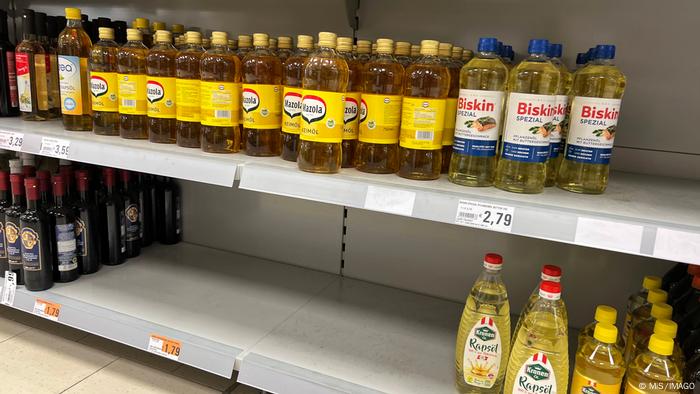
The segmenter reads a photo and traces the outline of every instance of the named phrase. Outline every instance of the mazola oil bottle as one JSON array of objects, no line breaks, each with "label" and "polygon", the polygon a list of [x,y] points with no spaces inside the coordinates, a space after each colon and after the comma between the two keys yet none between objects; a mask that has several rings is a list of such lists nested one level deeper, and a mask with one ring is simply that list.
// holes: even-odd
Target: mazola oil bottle
[{"label": "mazola oil bottle", "polygon": [[275,38],[270,37],[268,40],[269,50],[272,53],[276,56],[277,55],[278,43],[277,39]]},{"label": "mazola oil bottle", "polygon": [[336,33],[322,32],[319,35],[319,48],[310,55],[304,66],[303,81],[300,145],[297,163],[299,168],[304,171],[319,173],[336,173],[341,169],[343,126],[345,107],[345,96],[348,84],[349,74],[347,62],[336,51]]},{"label": "mazola oil bottle", "polygon": [[34,11],[25,8],[22,12],[22,40],[15,49],[15,61],[19,103],[22,119],[29,121],[42,121],[49,119],[48,93],[46,73],[46,55],[42,46],[37,40],[35,29],[35,16]]},{"label": "mazola oil bottle", "polygon": [[146,58],[148,80],[147,78],[146,92],[148,103],[147,108],[149,141],[156,143],[176,143],[176,58],[178,51],[171,43],[171,33],[166,30],[156,30],[155,35],[155,41]]},{"label": "mazola oil bottle", "polygon": [[238,43],[236,39],[228,39],[227,42],[227,46],[230,51],[235,52],[238,50]]},{"label": "mazola oil bottle", "polygon": [[114,40],[114,30],[106,27],[99,27],[99,40],[92,48],[88,64],[89,68],[93,123],[94,134],[115,136],[119,136],[119,116],[117,63],[118,44]]},{"label": "mazola oil bottle", "polygon": [[[560,70],[560,81],[558,91],[556,97],[556,103],[554,116],[552,124],[553,128],[550,134],[550,155],[547,164],[545,187],[550,187],[555,185],[558,170],[560,166],[563,156],[564,145],[561,138],[565,138],[568,125],[569,110],[568,101],[571,92],[572,80],[572,75],[561,60],[562,52],[562,44],[551,44],[548,51],[548,55],[551,62]],[[504,49],[504,58],[508,58],[507,49]]]},{"label": "mazola oil bottle", "polygon": [[148,138],[146,89],[147,71],[146,57],[148,53],[148,49],[142,41],[142,32],[137,29],[127,29],[127,42],[117,51],[118,77],[119,115],[120,121],[120,137],[130,139],[144,139]]},{"label": "mazola oil bottle", "polygon": [[80,9],[76,8],[65,8],[67,23],[66,27],[58,37],[58,55],[59,86],[61,99],[61,110],[65,130],[82,131],[92,131],[92,110],[91,106],[87,64],[92,45],[89,37],[82,27]]},{"label": "mazola oil bottle", "polygon": [[[407,42],[400,41],[395,43],[394,57],[404,68],[408,67],[412,62],[413,60],[410,55],[411,47],[411,43]],[[378,46],[378,52],[379,50],[379,44]]]},{"label": "mazola oil bottle", "polygon": [[414,63],[406,69],[404,84],[402,106],[402,115],[399,148],[399,168],[398,175],[405,178],[419,180],[429,180],[439,178],[442,164],[442,135],[444,127],[446,104],[450,86],[450,77],[448,69],[438,57],[438,42],[433,40],[422,40],[420,49],[421,57]]},{"label": "mazola oil bottle", "polygon": [[[239,60],[244,59],[248,52],[249,52],[253,49],[252,42],[252,35],[239,35],[239,47],[237,53],[236,53]],[[243,107],[239,105],[239,121],[240,129],[243,130],[243,124],[244,116]],[[240,149],[245,149],[245,139],[241,138],[240,142],[241,144]]]},{"label": "mazola oil bottle", "polygon": [[345,111],[343,129],[342,154],[342,161],[341,166],[345,168],[354,166],[359,127],[360,103],[360,90],[363,65],[357,58],[352,55],[352,38],[348,37],[339,37],[337,40],[337,53],[344,58],[348,64],[349,76],[347,91],[345,98]]},{"label": "mazola oil bottle", "polygon": [[371,56],[371,49],[372,45],[371,41],[367,40],[357,40],[357,57],[360,62],[366,63],[370,60]]},{"label": "mazola oil bottle", "polygon": [[302,82],[304,69],[304,65],[310,54],[313,46],[313,37],[306,35],[299,35],[297,38],[297,50],[283,63],[283,74],[282,78],[283,88],[282,140],[282,145],[281,158],[288,161],[296,161],[299,150],[299,137],[301,126],[301,114]]},{"label": "mazola oil bottle", "polygon": [[452,147],[455,129],[455,124],[457,109],[457,99],[459,95],[459,80],[461,67],[461,63],[453,62],[452,55],[452,44],[446,43],[439,43],[439,58],[448,69],[450,76],[450,86],[447,100],[446,101],[445,120],[444,129],[442,135],[442,156],[441,173],[447,173],[449,168],[452,151]]},{"label": "mazola oil bottle", "polygon": [[153,45],[153,39],[152,32],[150,29],[150,22],[148,18],[137,17],[132,23],[132,28],[137,29],[141,32],[142,36],[141,40],[146,47],[149,48]]},{"label": "mazola oil bottle", "polygon": [[283,64],[293,53],[292,48],[292,38],[288,36],[279,36],[278,39],[278,46],[277,55],[280,59]]},{"label": "mazola oil bottle", "polygon": [[175,58],[176,70],[176,123],[177,145],[184,147],[201,148],[200,101],[200,87],[201,81],[200,64],[204,49],[201,44],[201,33],[194,31],[188,31],[185,36],[186,44]]},{"label": "mazola oil bottle", "polygon": [[180,24],[172,24],[171,26],[171,30],[172,36],[174,40],[178,38],[183,37],[185,33],[184,25]]}]

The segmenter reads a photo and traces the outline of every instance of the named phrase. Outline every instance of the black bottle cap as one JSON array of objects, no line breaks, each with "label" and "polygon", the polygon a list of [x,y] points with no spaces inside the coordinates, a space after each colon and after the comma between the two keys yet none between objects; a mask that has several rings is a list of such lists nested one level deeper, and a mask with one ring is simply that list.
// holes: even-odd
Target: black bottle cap
[{"label": "black bottle cap", "polygon": [[57,38],[60,32],[58,29],[58,18],[55,16],[47,16],[47,32],[49,37],[52,38]]},{"label": "black bottle cap", "polygon": [[109,18],[103,17],[99,17],[98,19],[97,17],[96,23],[98,27],[111,27],[111,19]]},{"label": "black bottle cap", "polygon": [[126,34],[127,24],[125,21],[117,20],[116,21],[112,21],[111,25],[114,30],[115,34],[115,41],[119,43],[123,43],[126,42]]},{"label": "black bottle cap", "polygon": [[24,9],[22,12],[22,29],[23,35],[35,35],[35,14],[33,10],[29,9]]},{"label": "black bottle cap", "polygon": [[57,24],[58,30],[60,33],[66,27],[67,21],[65,17],[66,16],[58,15],[60,16],[56,16],[57,20]]},{"label": "black bottle cap", "polygon": [[82,23],[89,22],[89,16],[86,14],[81,14],[81,21]]},{"label": "black bottle cap", "polygon": [[35,28],[37,36],[44,37],[42,36],[47,36],[47,14],[42,12],[36,12],[35,15]]}]

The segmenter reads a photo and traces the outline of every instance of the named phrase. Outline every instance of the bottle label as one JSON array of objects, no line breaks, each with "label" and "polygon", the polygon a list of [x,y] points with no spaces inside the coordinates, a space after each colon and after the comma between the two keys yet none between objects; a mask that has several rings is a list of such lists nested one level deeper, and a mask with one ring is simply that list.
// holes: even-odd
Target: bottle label
[{"label": "bottle label", "polygon": [[140,236],[139,209],[138,204],[130,204],[124,209],[125,223],[126,241],[132,241],[139,240]]},{"label": "bottle label", "polygon": [[502,157],[516,161],[539,163],[544,163],[548,159],[550,142],[549,137],[553,129],[552,121],[555,109],[555,95],[545,95],[518,93],[513,92],[509,94],[506,120],[504,129]]},{"label": "bottle label", "polygon": [[505,93],[501,91],[495,91],[460,89],[456,117],[456,122],[453,149],[455,153],[466,155],[485,157],[495,157],[498,139],[500,134],[503,105]]},{"label": "bottle label", "polygon": [[483,314],[476,322],[468,335],[463,353],[463,361],[462,365],[465,382],[470,385],[483,388],[491,388],[495,383],[499,375],[502,353],[500,333],[492,317]]},{"label": "bottle label", "polygon": [[282,112],[282,87],[279,85],[257,84],[243,84],[241,107],[244,111],[243,122],[244,127],[255,129],[279,129],[281,126]]},{"label": "bottle label", "polygon": [[303,90],[300,88],[289,87],[285,86],[283,89],[283,103],[282,126],[282,131],[291,134],[299,134],[301,125],[301,115],[302,109],[301,102]]},{"label": "bottle label", "polygon": [[19,228],[15,223],[11,222],[7,222],[5,226],[6,247],[7,251],[7,257],[9,261],[13,261],[17,264],[21,262],[21,246]]},{"label": "bottle label", "polygon": [[137,115],[147,115],[146,85],[147,75],[139,74],[118,74],[119,114]]},{"label": "bottle label", "polygon": [[620,393],[621,385],[621,381],[616,384],[604,384],[596,381],[583,375],[577,370],[575,370],[571,385],[571,394],[616,394]]},{"label": "bottle label", "polygon": [[57,75],[58,65],[58,56],[54,54],[47,55],[47,76],[48,80],[47,83],[49,94],[48,98],[51,108],[60,108],[60,89],[59,76]]},{"label": "bottle label", "polygon": [[555,98],[555,104],[554,115],[552,121],[552,130],[549,136],[550,146],[550,153],[549,157],[552,159],[557,158],[561,149],[562,131],[565,123],[568,101],[568,96],[564,95],[557,95]]},{"label": "bottle label", "polygon": [[432,150],[441,149],[446,107],[446,99],[432,99],[404,97],[402,103],[402,112],[400,136],[400,146],[406,148],[425,150]]},{"label": "bottle label", "polygon": [[541,352],[537,352],[527,359],[520,368],[514,380],[513,394],[543,394],[541,393],[553,394],[557,394],[557,387],[554,370],[547,355]]},{"label": "bottle label", "polygon": [[176,78],[172,77],[156,77],[152,76],[147,78],[146,87],[146,96],[148,101],[147,110],[147,115],[153,118],[174,119],[176,116]]},{"label": "bottle label", "polygon": [[15,59],[15,52],[8,51],[6,59],[7,65],[8,75],[9,89],[10,103],[11,107],[16,108],[19,106],[17,87],[17,73]]},{"label": "bottle label", "polygon": [[87,241],[88,239],[88,229],[85,222],[80,218],[76,216],[75,223],[75,231],[76,247],[76,251],[77,255],[84,257],[88,255],[88,250],[89,246]]},{"label": "bottle label", "polygon": [[6,244],[5,232],[4,228],[5,228],[4,224],[0,221],[0,258],[5,258],[7,257]]},{"label": "bottle label", "polygon": [[37,271],[41,270],[42,260],[41,262],[40,243],[41,241],[38,233],[34,229],[27,227],[23,227],[21,233],[21,260],[23,269],[31,271]]},{"label": "bottle label", "polygon": [[310,141],[330,143],[340,143],[343,138],[343,133],[345,106],[345,93],[331,92],[311,90],[304,90],[302,94],[301,130],[300,135],[300,139]]},{"label": "bottle label", "polygon": [[118,112],[119,109],[117,93],[118,78],[116,73],[112,72],[98,72],[92,71],[90,74],[90,83],[92,107],[93,111],[106,112]]},{"label": "bottle label", "polygon": [[359,103],[361,99],[361,94],[358,92],[347,92],[345,99],[344,121],[343,130],[343,140],[354,140],[358,139],[359,125],[359,118],[360,112],[359,107]]},{"label": "bottle label", "polygon": [[361,94],[360,112],[359,141],[370,143],[383,144],[393,144],[398,143],[401,117],[401,96],[396,95]]},{"label": "bottle label", "polygon": [[567,138],[566,159],[578,162],[592,164],[609,164],[621,105],[621,99],[586,97],[574,97],[571,110],[570,127]]},{"label": "bottle label", "polygon": [[87,58],[81,58],[76,56],[58,55],[59,84],[61,101],[61,112],[65,115],[83,115],[83,108],[81,86],[81,71],[87,70]]},{"label": "bottle label", "polygon": [[29,57],[27,53],[16,53],[15,56],[16,62],[17,84],[19,99],[19,107],[22,112],[32,112],[31,80],[29,70]]},{"label": "bottle label", "polygon": [[239,124],[240,94],[241,85],[236,83],[228,82],[221,82],[201,81],[201,125],[224,127],[232,127]]},{"label": "bottle label", "polygon": [[75,227],[73,223],[68,223],[66,224],[58,224],[55,226],[56,246],[56,251],[58,263],[58,270],[62,272],[71,271],[78,268],[76,248],[77,249],[75,233]]},{"label": "bottle label", "polygon": [[176,118],[178,121],[189,122],[200,122],[200,107],[201,103],[200,92],[200,80],[178,78],[176,81]]},{"label": "bottle label", "polygon": [[442,146],[452,146],[455,130],[456,118],[458,99],[456,98],[447,98],[446,101],[445,118],[445,122],[444,129],[442,135]]}]

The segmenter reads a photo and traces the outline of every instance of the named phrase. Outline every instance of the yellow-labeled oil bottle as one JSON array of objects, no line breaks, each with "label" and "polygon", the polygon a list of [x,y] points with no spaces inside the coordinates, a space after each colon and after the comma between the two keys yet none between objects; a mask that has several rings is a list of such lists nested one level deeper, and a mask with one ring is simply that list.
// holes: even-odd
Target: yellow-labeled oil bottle
[{"label": "yellow-labeled oil bottle", "polygon": [[311,52],[313,45],[313,37],[306,35],[299,35],[297,38],[297,50],[283,63],[283,74],[282,78],[283,88],[282,140],[281,145],[282,145],[281,158],[288,161],[296,161],[299,150],[299,137],[301,126],[301,111],[302,85],[304,65]]},{"label": "yellow-labeled oil bottle", "polygon": [[371,54],[370,59],[372,59],[376,56],[377,52],[377,45],[376,43],[372,43],[371,46]]},{"label": "yellow-labeled oil bottle", "polygon": [[200,64],[204,49],[201,44],[201,33],[194,31],[188,31],[185,36],[186,44],[175,58],[176,70],[176,124],[177,144],[182,147],[201,148],[200,106],[201,105],[200,92],[201,77],[200,70]]},{"label": "yellow-labeled oil bottle", "polygon": [[[569,108],[568,101],[571,92],[572,80],[572,75],[568,70],[561,59],[563,49],[561,44],[550,44],[548,51],[549,60],[560,70],[560,82],[555,101],[555,111],[552,123],[552,130],[549,136],[550,140],[550,154],[547,163],[545,187],[555,186],[557,173],[563,157],[564,144],[562,144],[562,139],[565,138],[568,125]],[[504,59],[508,54],[504,53]],[[504,48],[504,52],[508,50]]]},{"label": "yellow-labeled oil bottle", "polygon": [[[238,35],[239,43],[239,47],[236,53],[239,60],[244,59],[248,52],[249,52],[253,49],[252,42],[252,35]],[[242,131],[244,116],[243,107],[239,105],[239,122],[240,128]],[[240,148],[245,150],[245,139],[241,138],[241,144]]]},{"label": "yellow-labeled oil bottle", "polygon": [[574,374],[571,385],[571,394],[590,394],[594,393],[605,394],[619,394],[625,369],[624,358],[620,350],[616,345],[618,334],[616,326],[606,323],[596,323],[592,338],[579,344],[575,359]]},{"label": "yellow-labeled oil bottle", "polygon": [[[525,317],[533,307],[535,303],[539,300],[539,294],[541,283],[546,281],[560,283],[562,274],[562,270],[559,266],[546,264],[548,265],[543,265],[541,270],[540,281],[531,293],[526,304],[523,308],[513,331],[513,340],[514,340],[521,328]],[[564,319],[568,325],[568,318],[565,314]],[[562,309],[566,314],[566,308]]]},{"label": "yellow-labeled oil bottle", "polygon": [[404,68],[392,55],[392,39],[377,39],[378,53],[376,59],[366,63],[362,71],[359,137],[356,153],[356,168],[362,172],[375,173],[394,173],[398,171],[398,146],[400,127],[401,109],[404,75]]},{"label": "yellow-labeled oil bottle", "polygon": [[497,161],[496,155],[501,126],[508,71],[496,53],[497,42],[496,38],[481,38],[479,41],[477,55],[461,68],[459,76],[459,93],[453,149],[448,178],[453,183],[469,186],[492,186],[495,177]]},{"label": "yellow-labeled oil bottle", "polygon": [[579,193],[596,194],[604,193],[607,186],[609,173],[609,166],[620,110],[621,102],[626,84],[626,76],[614,65],[615,45],[598,45],[595,51],[593,63],[576,72],[571,94],[573,98],[565,156],[558,173],[557,186],[565,190]]},{"label": "yellow-labeled oil bottle", "polygon": [[200,62],[201,84],[200,92],[201,104],[200,110],[202,139],[201,147],[203,151],[214,153],[233,153],[238,151],[240,146],[240,125],[239,121],[241,92],[241,64],[239,58],[227,48],[227,32],[212,32],[212,47],[203,54]]},{"label": "yellow-labeled oil bottle", "polygon": [[501,393],[504,381],[510,346],[510,312],[507,291],[501,276],[501,271],[503,260],[501,255],[490,253],[485,256],[483,264],[484,268],[471,289],[464,308],[457,336],[455,364],[456,368],[456,388],[461,393]]},{"label": "yellow-labeled oil bottle", "polygon": [[278,39],[278,46],[277,55],[280,59],[283,64],[293,53],[292,46],[292,38],[288,36],[279,36]]},{"label": "yellow-labeled oil bottle", "polygon": [[345,96],[347,89],[349,77],[348,65],[344,58],[336,53],[336,33],[322,32],[319,35],[319,48],[311,54],[304,65],[303,80],[300,145],[297,162],[300,169],[307,172],[324,173],[336,173],[341,169],[343,126],[345,107]]},{"label": "yellow-labeled oil bottle", "polygon": [[155,42],[149,51],[146,59],[147,63],[147,77],[146,94],[148,102],[147,108],[149,141],[156,143],[176,143],[176,59],[178,51],[171,43],[171,33],[167,30],[155,30]]},{"label": "yellow-labeled oil bottle", "polygon": [[269,40],[268,45],[269,43],[269,51],[275,55],[276,56],[277,56],[278,44],[278,42],[276,38],[274,38],[270,37]]},{"label": "yellow-labeled oil bottle", "polygon": [[442,164],[442,133],[444,128],[446,101],[450,87],[450,75],[448,69],[438,57],[438,42],[433,40],[422,40],[421,45],[421,57],[406,69],[403,93],[401,126],[399,148],[399,168],[398,175],[405,178],[419,180],[429,180],[439,178]]},{"label": "yellow-labeled oil bottle", "polygon": [[281,152],[282,91],[282,65],[280,60],[270,49],[268,35],[263,33],[255,33],[253,37],[254,49],[246,54],[242,61],[242,98],[241,105],[244,113],[243,134],[245,153],[251,156],[278,156]]},{"label": "yellow-labeled oil bottle", "polygon": [[[579,333],[578,342],[579,349],[584,342],[593,338],[596,325],[602,323],[615,326],[617,317],[617,310],[613,307],[606,305],[598,305],[595,310],[594,321],[585,326]],[[618,332],[618,338],[615,343],[622,353],[624,351],[624,343],[621,336]]]},{"label": "yellow-labeled oil bottle", "polygon": [[57,118],[61,116],[60,93],[59,87],[58,68],[57,47],[52,46],[49,40],[47,30],[48,26],[47,21],[47,15],[42,12],[35,12],[35,25],[37,37],[46,54],[46,59],[45,61],[46,67],[49,113],[50,118]]},{"label": "yellow-labeled oil bottle", "polygon": [[77,8],[65,8],[67,23],[65,29],[59,34],[57,51],[58,57],[59,85],[61,100],[61,110],[65,130],[82,131],[92,131],[92,113],[88,75],[88,60],[92,46],[89,36],[82,28],[81,19],[81,11]]},{"label": "yellow-labeled oil bottle", "polygon": [[118,44],[114,40],[114,29],[101,26],[98,30],[100,40],[94,45],[91,51],[88,66],[89,70],[93,123],[94,134],[115,136],[119,136],[119,115],[117,63]]},{"label": "yellow-labeled oil bottle", "polygon": [[641,350],[636,347],[653,333],[654,326],[656,321],[662,319],[671,319],[673,311],[672,307],[664,302],[658,302],[653,304],[652,303],[649,316],[634,325],[626,342],[625,355],[625,359],[628,363],[632,361],[634,355],[641,351]]},{"label": "yellow-labeled oil bottle", "polygon": [[415,61],[421,56],[420,53],[420,45],[412,44],[411,47],[410,51],[410,55],[413,61]]},{"label": "yellow-labeled oil bottle", "polygon": [[[628,297],[628,299],[625,320],[622,334],[623,342],[626,340],[632,327],[632,315],[635,310],[647,302],[648,291],[655,289],[660,289],[662,282],[661,277],[648,275],[644,276],[641,289]],[[659,299],[653,302],[665,302],[667,299]]]},{"label": "yellow-labeled oil bottle", "polygon": [[238,48],[238,44],[236,39],[228,39],[227,42],[227,46],[230,51],[235,52],[236,52]]},{"label": "yellow-labeled oil bottle", "polygon": [[632,335],[633,329],[641,322],[650,318],[651,314],[652,305],[658,303],[666,303],[669,294],[665,291],[660,289],[653,289],[648,291],[646,298],[643,303],[633,310],[631,314],[630,313],[629,327],[628,331],[624,339],[626,347],[633,345],[629,341]]},{"label": "yellow-labeled oil bottle", "polygon": [[345,97],[345,107],[343,127],[342,155],[341,164],[342,168],[353,167],[355,163],[355,158],[359,129],[360,102],[361,98],[360,95],[363,64],[356,57],[352,55],[352,38],[348,37],[339,37],[337,40],[337,53],[344,58],[348,64],[349,76],[346,96]]},{"label": "yellow-labeled oil bottle", "polygon": [[37,40],[35,28],[35,15],[33,10],[25,9],[22,12],[22,40],[15,49],[15,62],[20,110],[22,119],[29,121],[43,121],[49,118],[48,92],[46,72],[46,55],[43,47]]},{"label": "yellow-labeled oil bottle", "polygon": [[446,103],[444,127],[442,135],[442,156],[441,173],[447,173],[449,168],[452,152],[452,147],[455,130],[455,125],[457,109],[457,101],[459,96],[460,86],[460,76],[461,64],[452,60],[452,44],[446,43],[439,43],[439,58],[448,69],[450,76],[450,83],[448,96]]},{"label": "yellow-labeled oil bottle", "polygon": [[142,41],[145,46],[149,48],[153,45],[153,37],[152,32],[150,29],[150,22],[148,18],[137,17],[132,23],[132,28],[137,29],[141,32],[142,36]]},{"label": "yellow-labeled oil bottle", "polygon": [[146,58],[149,50],[142,41],[142,32],[137,29],[127,29],[127,41],[119,50],[117,54],[118,72],[118,91],[119,103],[120,137],[130,139],[148,139],[147,106],[146,94],[147,69]]},{"label": "yellow-labeled oil bottle", "polygon": [[[395,43],[394,56],[397,62],[398,61],[405,69],[411,64],[413,60],[410,55],[411,50],[411,46],[410,42],[399,41]],[[379,50],[379,44],[378,46],[378,52]]]},{"label": "yellow-labeled oil bottle", "polygon": [[357,57],[360,62],[366,63],[370,60],[371,56],[371,49],[372,45],[371,41],[367,40],[357,40]]},{"label": "yellow-labeled oil bottle", "polygon": [[680,393],[680,389],[682,385],[682,373],[675,364],[668,358],[673,354],[674,340],[657,334],[652,334],[649,340],[648,350],[638,356],[628,365],[624,394],[675,394]]},{"label": "yellow-labeled oil bottle", "polygon": [[521,193],[539,193],[543,191],[546,175],[546,163],[549,156],[550,136],[555,106],[555,96],[559,87],[560,74],[558,69],[547,59],[548,41],[541,39],[532,39],[529,44],[528,50],[529,56],[520,63],[509,75],[507,103],[502,147],[495,180],[495,186],[506,191]]},{"label": "yellow-labeled oil bottle", "polygon": [[[679,370],[683,371],[685,366],[685,357],[681,348],[676,339],[678,328],[677,323],[669,319],[657,319],[654,324],[653,330],[653,334],[657,334],[664,337],[669,338],[674,340],[674,349],[672,355],[668,358],[675,363]],[[645,338],[639,343],[635,345],[632,356],[630,360],[633,360],[647,348],[651,336]]]}]

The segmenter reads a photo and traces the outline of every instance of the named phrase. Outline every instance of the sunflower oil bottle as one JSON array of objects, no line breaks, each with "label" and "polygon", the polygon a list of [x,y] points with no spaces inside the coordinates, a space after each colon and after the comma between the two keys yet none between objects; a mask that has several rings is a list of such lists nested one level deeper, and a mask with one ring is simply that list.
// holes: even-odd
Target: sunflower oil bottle
[{"label": "sunflower oil bottle", "polygon": [[336,53],[336,33],[320,32],[319,37],[319,49],[313,52],[307,60],[304,67],[303,80],[300,145],[297,163],[300,169],[307,172],[324,173],[337,173],[341,167],[342,151],[343,124],[345,108],[345,98],[349,77],[348,65],[344,58]]},{"label": "sunflower oil bottle", "polygon": [[638,348],[639,344],[652,335],[654,328],[655,322],[661,319],[671,319],[673,310],[671,306],[663,302],[659,302],[652,304],[650,313],[648,317],[640,321],[635,325],[632,328],[626,342],[625,355],[625,360],[630,363],[633,359],[634,355],[641,351]]},{"label": "sunflower oil bottle", "polygon": [[367,40],[357,40],[357,57],[360,62],[366,63],[370,60],[371,56],[371,49],[372,45],[371,41]]},{"label": "sunflower oil bottle", "polygon": [[[653,329],[653,334],[657,334],[664,337],[669,338],[674,340],[674,347],[673,352],[669,359],[675,363],[679,370],[683,371],[685,366],[685,357],[681,348],[676,339],[678,330],[678,324],[672,320],[666,319],[659,319],[655,321]],[[641,342],[637,344],[630,359],[633,360],[647,348],[651,336],[644,338]]]},{"label": "sunflower oil bottle", "polygon": [[564,147],[561,141],[565,137],[568,126],[568,101],[571,91],[572,79],[572,75],[561,60],[562,52],[562,44],[551,44],[548,50],[548,55],[551,62],[560,70],[560,79],[559,86],[555,100],[555,110],[552,125],[552,130],[549,136],[550,140],[550,154],[547,163],[545,187],[554,186],[556,182],[557,172],[562,160]]},{"label": "sunflower oil bottle", "polygon": [[[597,324],[601,323],[615,326],[617,318],[617,310],[613,307],[606,305],[598,305],[595,310],[594,321],[585,326],[579,333],[578,340],[578,346],[581,347],[583,343],[593,338],[595,330]],[[624,352],[624,343],[620,334],[614,343],[619,347],[621,352]]]},{"label": "sunflower oil bottle", "polygon": [[[410,55],[411,47],[410,42],[399,41],[395,43],[394,56],[397,62],[401,64],[405,68],[411,64],[413,60]],[[378,46],[378,54],[379,52],[379,44]]]},{"label": "sunflower oil bottle", "polygon": [[616,345],[618,337],[618,331],[616,326],[606,323],[596,323],[594,329],[593,337],[589,340],[579,344],[575,359],[574,375],[571,384],[571,394],[589,394],[593,393],[606,394],[618,394],[621,388],[622,380],[625,373],[625,362],[621,351]]},{"label": "sunflower oil bottle", "polygon": [[352,38],[348,37],[339,37],[337,40],[337,53],[344,58],[348,64],[349,74],[347,92],[345,98],[345,108],[343,126],[342,157],[341,162],[341,167],[345,168],[354,166],[356,149],[358,140],[360,107],[360,93],[362,81],[362,76],[363,64],[351,53],[352,49]]},{"label": "sunflower oil bottle", "polygon": [[[156,143],[176,143],[176,59],[178,51],[171,43],[171,33],[167,30],[155,30],[155,42],[149,51],[146,59],[148,76],[146,88],[146,94],[148,102],[147,108],[149,141]],[[188,97],[186,101],[192,99]]]},{"label": "sunflower oil bottle", "polygon": [[508,86],[508,101],[506,109],[503,143],[495,180],[495,186],[506,191],[521,193],[538,193],[543,192],[546,174],[546,164],[549,154],[549,136],[552,130],[552,123],[555,106],[555,96],[559,87],[560,72],[547,58],[548,40],[534,39],[529,42],[528,57],[510,72]]},{"label": "sunflower oil bottle", "polygon": [[[632,327],[632,313],[646,302],[649,290],[660,289],[662,282],[661,277],[648,275],[643,278],[642,287],[639,291],[629,296],[627,304],[626,314],[622,334],[623,341],[626,340]],[[665,302],[665,300],[660,300],[656,302]]]},{"label": "sunflower oil bottle", "polygon": [[402,114],[399,149],[399,168],[398,175],[405,178],[419,180],[430,180],[439,178],[442,164],[442,136],[445,120],[446,102],[450,89],[450,75],[446,66],[438,57],[438,42],[433,40],[422,40],[421,45],[421,57],[406,69],[402,106]]},{"label": "sunflower oil bottle", "polygon": [[132,28],[137,29],[141,32],[142,36],[141,40],[146,47],[149,48],[153,45],[153,37],[152,32],[150,29],[150,22],[148,18],[137,17],[132,23]]},{"label": "sunflower oil bottle", "polygon": [[[528,299],[528,301],[522,310],[513,332],[513,340],[516,338],[521,327],[525,317],[527,315],[539,298],[540,286],[542,282],[551,282],[560,283],[562,273],[561,268],[555,265],[544,265],[541,270],[540,281],[534,289]],[[568,321],[568,317],[564,318]]]},{"label": "sunflower oil bottle", "polygon": [[67,23],[65,29],[59,34],[57,51],[58,57],[59,85],[61,100],[61,110],[65,130],[82,131],[92,131],[92,110],[91,106],[87,64],[92,46],[89,36],[82,27],[80,9],[76,8],[65,8]]},{"label": "sunflower oil bottle", "polygon": [[498,140],[500,133],[506,85],[508,78],[508,70],[496,54],[496,38],[481,38],[479,41],[477,55],[461,69],[459,79],[459,93],[453,149],[448,179],[454,183],[469,186],[492,186],[495,175],[497,162],[496,155]]},{"label": "sunflower oil bottle", "polygon": [[35,15],[33,10],[25,9],[22,12],[22,40],[15,49],[15,62],[20,112],[22,120],[33,121],[41,121],[46,120],[50,117],[48,101],[48,92],[46,72],[46,55],[43,47],[37,40],[35,26]]},{"label": "sunflower oil bottle", "polygon": [[678,367],[668,358],[673,354],[674,342],[672,339],[656,334],[652,334],[649,340],[648,350],[638,356],[628,365],[626,379],[625,394],[648,394],[679,393],[682,381],[682,374]]},{"label": "sunflower oil bottle", "polygon": [[200,106],[201,105],[200,90],[201,79],[200,64],[204,49],[201,44],[201,33],[194,31],[189,31],[184,36],[186,43],[182,50],[178,53],[175,59],[176,71],[176,126],[177,144],[182,147],[201,148]]},{"label": "sunflower oil bottle", "polygon": [[459,80],[460,76],[461,64],[452,60],[452,44],[446,43],[439,43],[439,57],[443,63],[447,68],[450,75],[450,81],[448,97],[446,103],[444,127],[442,135],[442,154],[441,173],[447,173],[449,168],[452,151],[452,147],[455,130],[455,124],[457,109],[457,100],[459,95],[460,85]]},{"label": "sunflower oil bottle", "polygon": [[94,134],[115,136],[119,136],[119,114],[117,64],[117,55],[119,48],[118,44],[114,41],[114,29],[105,27],[98,28],[99,40],[93,47],[91,51],[88,66],[89,70],[93,123]]},{"label": "sunflower oil bottle", "polygon": [[277,55],[282,63],[283,63],[291,56],[293,52],[292,47],[292,38],[288,36],[279,36],[278,39],[278,46]]},{"label": "sunflower oil bottle", "polygon": [[283,63],[283,73],[282,77],[283,91],[282,137],[282,144],[281,158],[288,161],[296,161],[299,150],[299,137],[301,126],[301,111],[302,85],[304,65],[311,52],[313,45],[313,37],[306,35],[299,35],[297,38],[297,50]]},{"label": "sunflower oil bottle", "polygon": [[666,303],[669,294],[665,291],[660,289],[653,289],[648,291],[647,297],[643,303],[633,310],[630,316],[629,326],[629,330],[624,338],[626,347],[630,345],[629,339],[632,335],[633,328],[641,322],[650,318],[651,314],[652,305],[658,303]]},{"label": "sunflower oil bottle", "polygon": [[562,189],[578,193],[597,194],[603,193],[607,187],[609,172],[609,165],[620,111],[620,107],[626,83],[626,76],[614,65],[615,45],[597,45],[593,62],[583,69],[577,71],[572,90],[573,101],[571,108],[571,116],[565,156],[560,168],[556,185]]},{"label": "sunflower oil bottle", "polygon": [[395,173],[398,169],[398,147],[401,113],[401,105],[404,76],[404,69],[396,58],[392,57],[392,39],[377,39],[378,48],[377,58],[365,64],[362,72],[361,85],[361,95],[359,137],[356,154],[356,168],[360,171],[370,173]]},{"label": "sunflower oil bottle", "polygon": [[148,49],[142,41],[142,32],[137,29],[127,29],[127,42],[117,51],[119,112],[120,124],[120,137],[130,139],[148,139],[147,105],[146,94],[147,69],[146,58],[148,54]]},{"label": "sunflower oil bottle", "polygon": [[497,254],[490,253],[485,256],[483,264],[484,269],[474,284],[466,301],[459,328],[456,344],[456,389],[462,393],[497,393],[501,392],[505,375],[509,352],[510,342],[510,313],[508,297],[505,285],[501,277],[502,257]]}]

